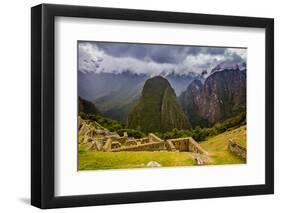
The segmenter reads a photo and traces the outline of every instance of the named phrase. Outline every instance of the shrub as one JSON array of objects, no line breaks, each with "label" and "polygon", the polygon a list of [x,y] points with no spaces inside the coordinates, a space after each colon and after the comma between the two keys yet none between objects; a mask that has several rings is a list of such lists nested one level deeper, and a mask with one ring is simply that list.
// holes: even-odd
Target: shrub
[{"label": "shrub", "polygon": [[238,115],[221,122],[216,123],[213,127],[209,128],[204,128],[196,127],[196,128],[192,130],[192,137],[197,141],[202,141],[207,139],[207,137],[212,136],[214,136],[224,132],[230,129],[239,127],[246,124],[246,112],[243,112]]},{"label": "shrub", "polygon": [[82,118],[86,120],[95,121],[101,125],[106,128],[110,131],[116,131],[124,128],[125,126],[126,125],[118,121],[108,118],[104,117],[100,115],[88,114],[83,113],[85,112],[80,112],[79,114],[81,117]]}]

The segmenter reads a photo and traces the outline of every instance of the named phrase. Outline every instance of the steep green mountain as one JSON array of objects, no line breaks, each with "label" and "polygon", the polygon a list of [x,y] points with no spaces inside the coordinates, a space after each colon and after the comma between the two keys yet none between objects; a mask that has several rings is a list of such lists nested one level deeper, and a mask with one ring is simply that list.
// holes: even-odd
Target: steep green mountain
[{"label": "steep green mountain", "polygon": [[128,119],[128,127],[131,128],[139,129],[144,132],[163,132],[171,130],[175,128],[180,129],[184,129],[190,127],[189,122],[186,116],[182,110],[178,102],[174,91],[167,80],[161,76],[157,76],[147,80],[144,85],[140,99],[137,104],[134,108],[129,114]]},{"label": "steep green mountain", "polygon": [[185,92],[182,93],[179,99],[182,106],[185,112],[189,117],[191,123],[193,127],[197,125],[204,126],[206,125],[206,121],[210,125],[234,116],[242,112],[246,112],[246,70],[240,70],[238,68],[234,69],[226,69],[222,71],[215,72],[209,76],[206,80],[203,85],[196,81],[192,82],[187,88]]},{"label": "steep green mountain", "polygon": [[78,110],[79,112],[83,112],[87,114],[99,114],[99,111],[98,110],[93,103],[84,99],[82,99],[79,95],[78,100]]}]

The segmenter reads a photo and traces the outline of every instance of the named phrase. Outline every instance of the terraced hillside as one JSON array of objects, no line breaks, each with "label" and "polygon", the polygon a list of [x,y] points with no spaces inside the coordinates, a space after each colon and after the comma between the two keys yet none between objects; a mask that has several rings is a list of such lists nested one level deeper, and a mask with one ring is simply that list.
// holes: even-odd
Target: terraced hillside
[{"label": "terraced hillside", "polygon": [[88,144],[79,144],[78,161],[78,170],[89,170],[112,169],[141,168],[147,168],[150,161],[151,162],[158,162],[162,167],[181,166],[193,166],[198,165],[197,157],[204,159],[203,165],[212,165],[235,164],[242,164],[246,163],[246,160],[240,158],[228,150],[228,141],[231,139],[242,146],[246,147],[246,125],[238,128],[231,130],[210,138],[205,141],[200,143],[201,147],[208,152],[208,156],[197,154],[190,152],[181,152],[159,151],[140,151],[136,152],[132,151],[114,152],[93,151],[88,149]]}]

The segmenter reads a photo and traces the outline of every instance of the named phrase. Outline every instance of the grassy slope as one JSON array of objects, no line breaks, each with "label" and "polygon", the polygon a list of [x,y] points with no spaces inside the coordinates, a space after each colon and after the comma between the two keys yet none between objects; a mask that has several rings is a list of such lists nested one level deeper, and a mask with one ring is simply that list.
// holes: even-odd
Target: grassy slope
[{"label": "grassy slope", "polygon": [[86,147],[82,145],[79,145],[79,151],[78,160],[79,164],[78,166],[78,170],[91,170],[108,169],[141,168],[145,168],[148,162],[152,161],[156,161],[165,167],[170,166],[188,166],[195,165],[195,161],[189,154],[182,152],[102,152],[86,151],[85,149]]},{"label": "grassy slope", "polygon": [[199,144],[207,151],[208,151],[209,155],[213,162],[210,164],[237,164],[246,163],[246,162],[228,151],[227,147],[229,139],[233,139],[239,144],[245,147],[246,147],[246,126],[242,126],[242,127],[229,131],[208,139],[208,140],[201,143]]}]

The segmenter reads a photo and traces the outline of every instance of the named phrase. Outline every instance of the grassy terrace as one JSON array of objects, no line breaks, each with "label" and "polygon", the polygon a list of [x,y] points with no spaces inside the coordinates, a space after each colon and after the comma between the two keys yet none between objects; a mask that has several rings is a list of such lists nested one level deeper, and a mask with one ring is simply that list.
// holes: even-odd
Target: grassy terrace
[{"label": "grassy terrace", "polygon": [[[151,161],[156,161],[164,167],[175,166],[189,166],[196,165],[196,162],[190,154],[186,152],[102,152],[86,151],[86,145],[79,145],[78,160],[78,170],[90,170],[113,169],[138,168],[146,168],[147,163]],[[242,127],[223,133],[214,137],[212,137],[205,141],[199,144],[209,153],[210,158],[207,164],[211,165],[230,164],[241,164],[246,162],[228,151],[227,149],[228,139],[234,139],[238,143],[246,147],[246,127],[242,125]]]},{"label": "grassy terrace", "polygon": [[229,152],[227,148],[229,139],[234,139],[236,143],[237,143],[245,147],[246,147],[246,126],[240,126],[242,127],[229,131],[225,132],[214,137],[210,138],[206,141],[200,143],[200,144],[204,150],[208,151],[209,155],[213,162],[211,164],[236,164],[247,163],[243,160],[239,158],[233,154]]}]

